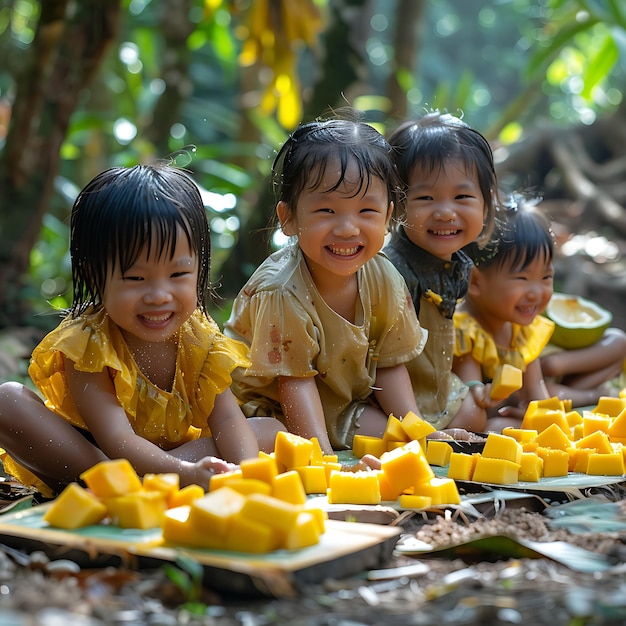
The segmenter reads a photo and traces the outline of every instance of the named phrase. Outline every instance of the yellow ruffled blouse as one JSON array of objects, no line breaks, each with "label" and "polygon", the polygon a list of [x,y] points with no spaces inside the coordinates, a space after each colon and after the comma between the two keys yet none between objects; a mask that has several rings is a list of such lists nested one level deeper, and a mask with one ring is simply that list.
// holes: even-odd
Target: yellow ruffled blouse
[{"label": "yellow ruffled blouse", "polygon": [[231,372],[237,367],[249,367],[246,345],[223,335],[214,321],[197,310],[180,329],[175,379],[171,390],[160,389],[144,376],[136,364],[119,328],[102,308],[97,313],[83,315],[75,319],[66,319],[54,330],[48,334],[34,350],[29,369],[30,376],[43,395],[47,407],[77,427],[86,428],[69,392],[65,371],[65,358],[71,359],[79,371],[98,372],[108,368],[118,400],[126,412],[134,432],[166,450],[191,440],[210,435],[207,418],[213,410],[215,397],[231,385]]},{"label": "yellow ruffled blouse", "polygon": [[467,312],[456,311],[454,315],[455,335],[455,356],[462,356],[470,354],[474,360],[482,365],[483,382],[490,382],[495,375],[498,365],[507,363],[525,371],[528,364],[537,359],[551,338],[555,323],[539,314],[528,326],[513,325],[511,345],[507,347],[497,345],[490,334],[485,331],[475,319]]}]

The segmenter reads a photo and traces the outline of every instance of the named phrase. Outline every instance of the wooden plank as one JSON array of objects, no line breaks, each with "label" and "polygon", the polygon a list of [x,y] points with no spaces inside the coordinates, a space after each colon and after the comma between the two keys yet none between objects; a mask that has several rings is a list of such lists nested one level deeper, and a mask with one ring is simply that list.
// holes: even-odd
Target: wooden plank
[{"label": "wooden plank", "polygon": [[141,530],[121,529],[112,525],[101,524],[70,531],[50,527],[42,518],[50,503],[26,510],[0,515],[0,542],[26,551],[43,550],[53,558],[72,558],[83,566],[100,567],[123,564],[134,568],[157,567],[164,562],[175,562],[180,555],[192,558],[205,567],[205,585],[238,593],[252,593],[277,597],[295,594],[303,583],[317,583],[329,577],[339,578],[353,575],[364,570],[382,566],[390,556],[401,532],[397,527],[328,520],[319,544],[297,551],[278,550],[268,554],[256,555],[224,551],[193,549],[164,545],[160,529]]}]

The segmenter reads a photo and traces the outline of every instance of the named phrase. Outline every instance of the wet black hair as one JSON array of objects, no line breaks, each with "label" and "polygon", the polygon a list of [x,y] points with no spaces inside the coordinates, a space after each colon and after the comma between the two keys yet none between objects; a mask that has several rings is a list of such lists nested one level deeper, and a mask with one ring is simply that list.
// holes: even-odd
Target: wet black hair
[{"label": "wet black hair", "polygon": [[198,188],[190,176],[179,168],[168,165],[139,165],[132,167],[114,167],[101,172],[81,190],[72,208],[70,234],[70,248],[73,283],[73,302],[68,313],[73,317],[100,305],[111,266],[118,266],[123,273],[134,264],[146,245],[149,254],[155,250],[159,258],[164,254],[174,255],[177,239],[177,226],[180,226],[192,251],[198,256],[198,278],[197,293],[198,305],[206,314],[210,289],[210,234],[206,211]]},{"label": "wet black hair", "polygon": [[274,160],[272,168],[272,184],[277,200],[285,202],[293,212],[303,191],[316,189],[322,181],[328,164],[334,162],[340,162],[340,172],[335,183],[327,192],[334,192],[345,182],[348,167],[355,163],[359,172],[359,181],[354,188],[354,196],[366,192],[373,178],[381,178],[388,190],[388,201],[397,203],[401,185],[391,154],[391,148],[382,134],[369,124],[359,119],[356,112],[351,113],[342,110],[340,116],[330,119],[321,119],[300,125],[286,140]]},{"label": "wet black hair", "polygon": [[419,119],[404,122],[388,135],[388,140],[392,147],[399,175],[404,184],[403,188],[405,192],[412,173],[417,165],[428,174],[441,170],[450,161],[460,161],[466,168],[475,170],[486,208],[483,230],[477,240],[481,245],[488,240],[493,228],[496,207],[499,203],[497,178],[491,146],[484,136],[457,117],[438,111],[431,111]]},{"label": "wet black hair", "polygon": [[539,208],[540,198],[528,198],[521,194],[511,194],[503,205],[497,209],[494,230],[488,243],[481,249],[474,243],[464,249],[480,270],[493,267],[516,271],[524,270],[534,259],[541,258],[548,262],[553,260],[555,245],[555,240],[549,217]]}]

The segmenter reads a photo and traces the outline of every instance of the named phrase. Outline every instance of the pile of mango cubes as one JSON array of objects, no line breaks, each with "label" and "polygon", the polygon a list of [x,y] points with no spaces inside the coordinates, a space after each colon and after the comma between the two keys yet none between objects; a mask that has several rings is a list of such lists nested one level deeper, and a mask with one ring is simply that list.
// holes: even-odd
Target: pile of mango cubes
[{"label": "pile of mango cubes", "polygon": [[[574,411],[568,402],[553,398],[530,403],[519,428],[504,428],[501,434],[489,433],[482,453],[467,454],[454,452],[450,449],[440,452],[436,461],[433,449],[431,463],[448,467],[447,476],[458,480],[503,484],[514,484],[520,481],[537,482],[542,478],[566,476],[571,472],[593,475],[620,476],[625,473],[626,457],[626,398],[602,397],[592,410]],[[436,447],[437,442],[432,441],[428,445]]]}]

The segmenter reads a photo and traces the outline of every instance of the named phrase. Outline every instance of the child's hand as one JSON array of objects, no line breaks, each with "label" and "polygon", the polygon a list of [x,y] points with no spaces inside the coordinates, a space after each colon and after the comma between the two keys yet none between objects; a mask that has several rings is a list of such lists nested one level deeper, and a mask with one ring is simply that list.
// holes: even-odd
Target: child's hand
[{"label": "child's hand", "polygon": [[211,456],[207,456],[194,463],[184,463],[184,469],[180,476],[180,480],[182,487],[191,484],[197,484],[208,490],[209,484],[212,477],[217,474],[235,470],[238,466],[217,457]]}]

